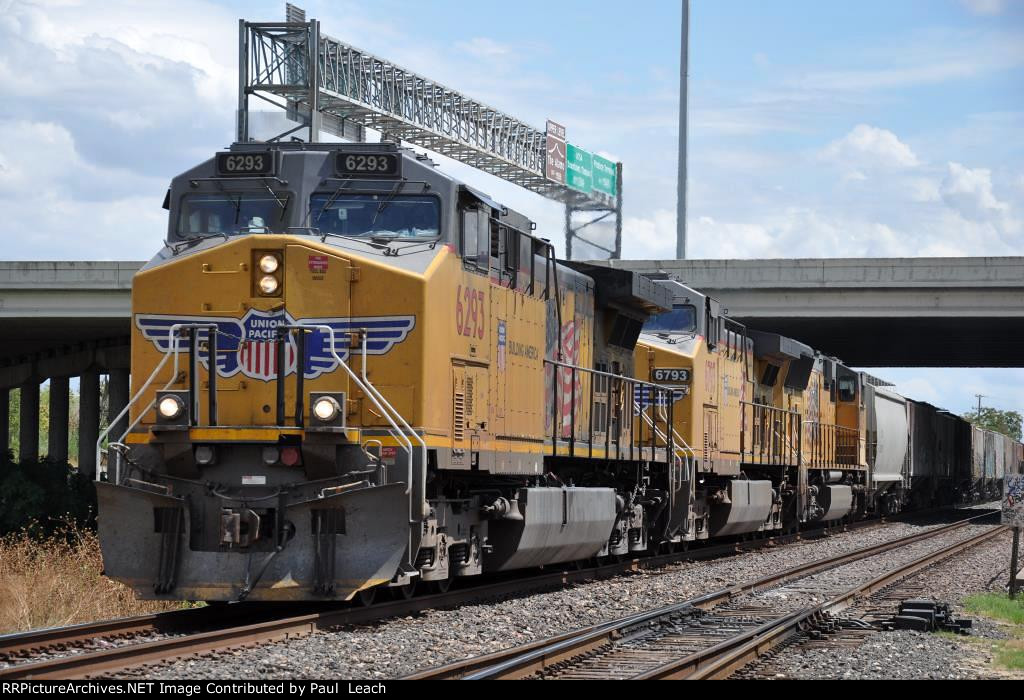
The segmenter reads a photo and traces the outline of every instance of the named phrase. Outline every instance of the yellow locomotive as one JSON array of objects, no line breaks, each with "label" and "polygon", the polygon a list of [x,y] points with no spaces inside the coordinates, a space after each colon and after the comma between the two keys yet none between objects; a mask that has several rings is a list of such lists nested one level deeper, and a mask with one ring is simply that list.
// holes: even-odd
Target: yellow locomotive
[{"label": "yellow locomotive", "polygon": [[748,331],[723,315],[715,301],[670,279],[653,279],[621,269],[560,261],[529,220],[441,172],[427,158],[392,144],[253,144],[239,144],[173,179],[165,204],[169,217],[166,245],[133,279],[132,397],[126,434],[111,436],[99,492],[99,531],[107,575],[129,584],[141,597],[209,600],[370,600],[381,588],[409,596],[421,582],[442,590],[459,577],[646,551],[710,537],[792,528],[806,520],[831,520],[904,503],[903,481],[888,482],[871,447],[870,385],[864,377],[790,339]]}]

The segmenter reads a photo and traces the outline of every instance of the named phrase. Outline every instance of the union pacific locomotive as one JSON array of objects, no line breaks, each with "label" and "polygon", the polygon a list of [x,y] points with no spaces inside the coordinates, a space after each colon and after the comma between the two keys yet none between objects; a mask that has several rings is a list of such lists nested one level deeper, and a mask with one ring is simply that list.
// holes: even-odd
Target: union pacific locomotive
[{"label": "union pacific locomotive", "polygon": [[169,216],[166,245],[133,279],[132,383],[127,433],[112,436],[98,487],[100,536],[106,573],[147,598],[226,600],[370,600],[382,588],[407,597],[422,583],[444,591],[455,578],[682,546],[691,541],[857,517],[993,492],[1004,471],[1020,468],[1021,447],[895,392],[794,340],[747,329],[725,316],[716,301],[680,283],[612,267],[560,261],[528,219],[441,172],[428,158],[392,144],[292,144],[239,144],[173,179],[165,203]]}]

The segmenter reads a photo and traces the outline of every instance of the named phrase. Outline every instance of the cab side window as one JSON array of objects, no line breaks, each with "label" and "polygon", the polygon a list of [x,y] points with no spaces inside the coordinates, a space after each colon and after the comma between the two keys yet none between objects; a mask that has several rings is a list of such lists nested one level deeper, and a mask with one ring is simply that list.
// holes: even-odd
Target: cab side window
[{"label": "cab side window", "polygon": [[532,241],[530,237],[525,235],[520,235],[518,239],[518,278],[517,289],[524,293],[532,293],[532,269],[534,262],[532,251]]},{"label": "cab side window", "polygon": [[462,237],[462,254],[464,266],[468,269],[484,274],[488,274],[491,240],[488,214],[480,208],[464,210],[463,214]]},{"label": "cab side window", "polygon": [[707,345],[710,350],[715,350],[719,344],[720,322],[720,317],[712,315],[710,308],[706,307],[705,312],[705,320],[706,334],[705,338]]},{"label": "cab side window", "polygon": [[843,402],[851,402],[855,400],[857,392],[856,380],[852,377],[843,377],[838,380],[839,392],[839,399]]}]

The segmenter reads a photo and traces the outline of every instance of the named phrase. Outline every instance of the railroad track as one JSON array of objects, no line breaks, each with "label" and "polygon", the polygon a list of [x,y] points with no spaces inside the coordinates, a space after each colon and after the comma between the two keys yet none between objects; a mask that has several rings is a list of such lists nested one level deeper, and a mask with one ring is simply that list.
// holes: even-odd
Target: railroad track
[{"label": "railroad track", "polygon": [[[638,679],[681,679],[724,678],[801,632],[819,625],[828,627],[834,624],[831,617],[859,598],[1005,531],[1003,526],[995,526],[979,534],[952,543],[874,575],[862,576],[855,584],[834,575],[839,568],[954,533],[991,514],[985,513],[936,529],[805,564],[743,584],[738,584],[683,602],[496,653],[413,674],[407,679],[519,679],[523,678]],[[822,601],[808,605],[797,602],[810,596]]]},{"label": "railroad track", "polygon": [[10,665],[0,668],[0,679],[53,679],[86,677],[112,673],[133,667],[304,636],[318,631],[412,614],[432,608],[453,607],[498,596],[537,592],[680,562],[710,559],[825,536],[837,532],[874,528],[898,519],[862,521],[849,525],[698,548],[685,552],[650,556],[581,569],[560,570],[527,577],[509,577],[473,587],[361,607],[333,604],[302,605],[298,615],[294,604],[245,603],[190,609],[0,636],[0,662]]}]

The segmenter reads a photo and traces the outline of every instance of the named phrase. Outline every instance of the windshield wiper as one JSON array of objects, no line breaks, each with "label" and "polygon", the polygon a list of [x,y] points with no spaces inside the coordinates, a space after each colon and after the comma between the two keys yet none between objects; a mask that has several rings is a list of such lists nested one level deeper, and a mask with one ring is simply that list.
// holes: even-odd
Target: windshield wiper
[{"label": "windshield wiper", "polygon": [[395,197],[405,182],[399,179],[395,184],[391,191],[379,204],[372,220],[369,225],[369,229],[372,230],[379,216]]},{"label": "windshield wiper", "polygon": [[284,219],[284,214],[290,201],[290,193],[285,195],[283,201],[265,181],[262,183],[268,192],[282,210],[280,219]]},{"label": "windshield wiper", "polygon": [[177,253],[180,248],[188,247],[195,243],[212,238],[223,237],[227,242],[229,239],[229,234],[226,232],[210,232],[208,233],[199,233],[185,236],[183,240],[172,243],[165,241],[165,243]]},{"label": "windshield wiper", "polygon": [[317,216],[314,223],[319,223],[320,218],[321,218],[342,193],[346,188],[350,181],[346,180],[340,185],[326,202]]},{"label": "windshield wiper", "polygon": [[657,332],[653,333],[670,344],[677,344],[694,338],[696,335],[696,331],[674,331],[670,332]]},{"label": "windshield wiper", "polygon": [[361,243],[379,250],[389,250],[388,244],[378,243],[371,239],[323,231],[318,231],[315,235],[321,236],[321,242],[325,242],[327,237],[338,238],[344,240]]}]

